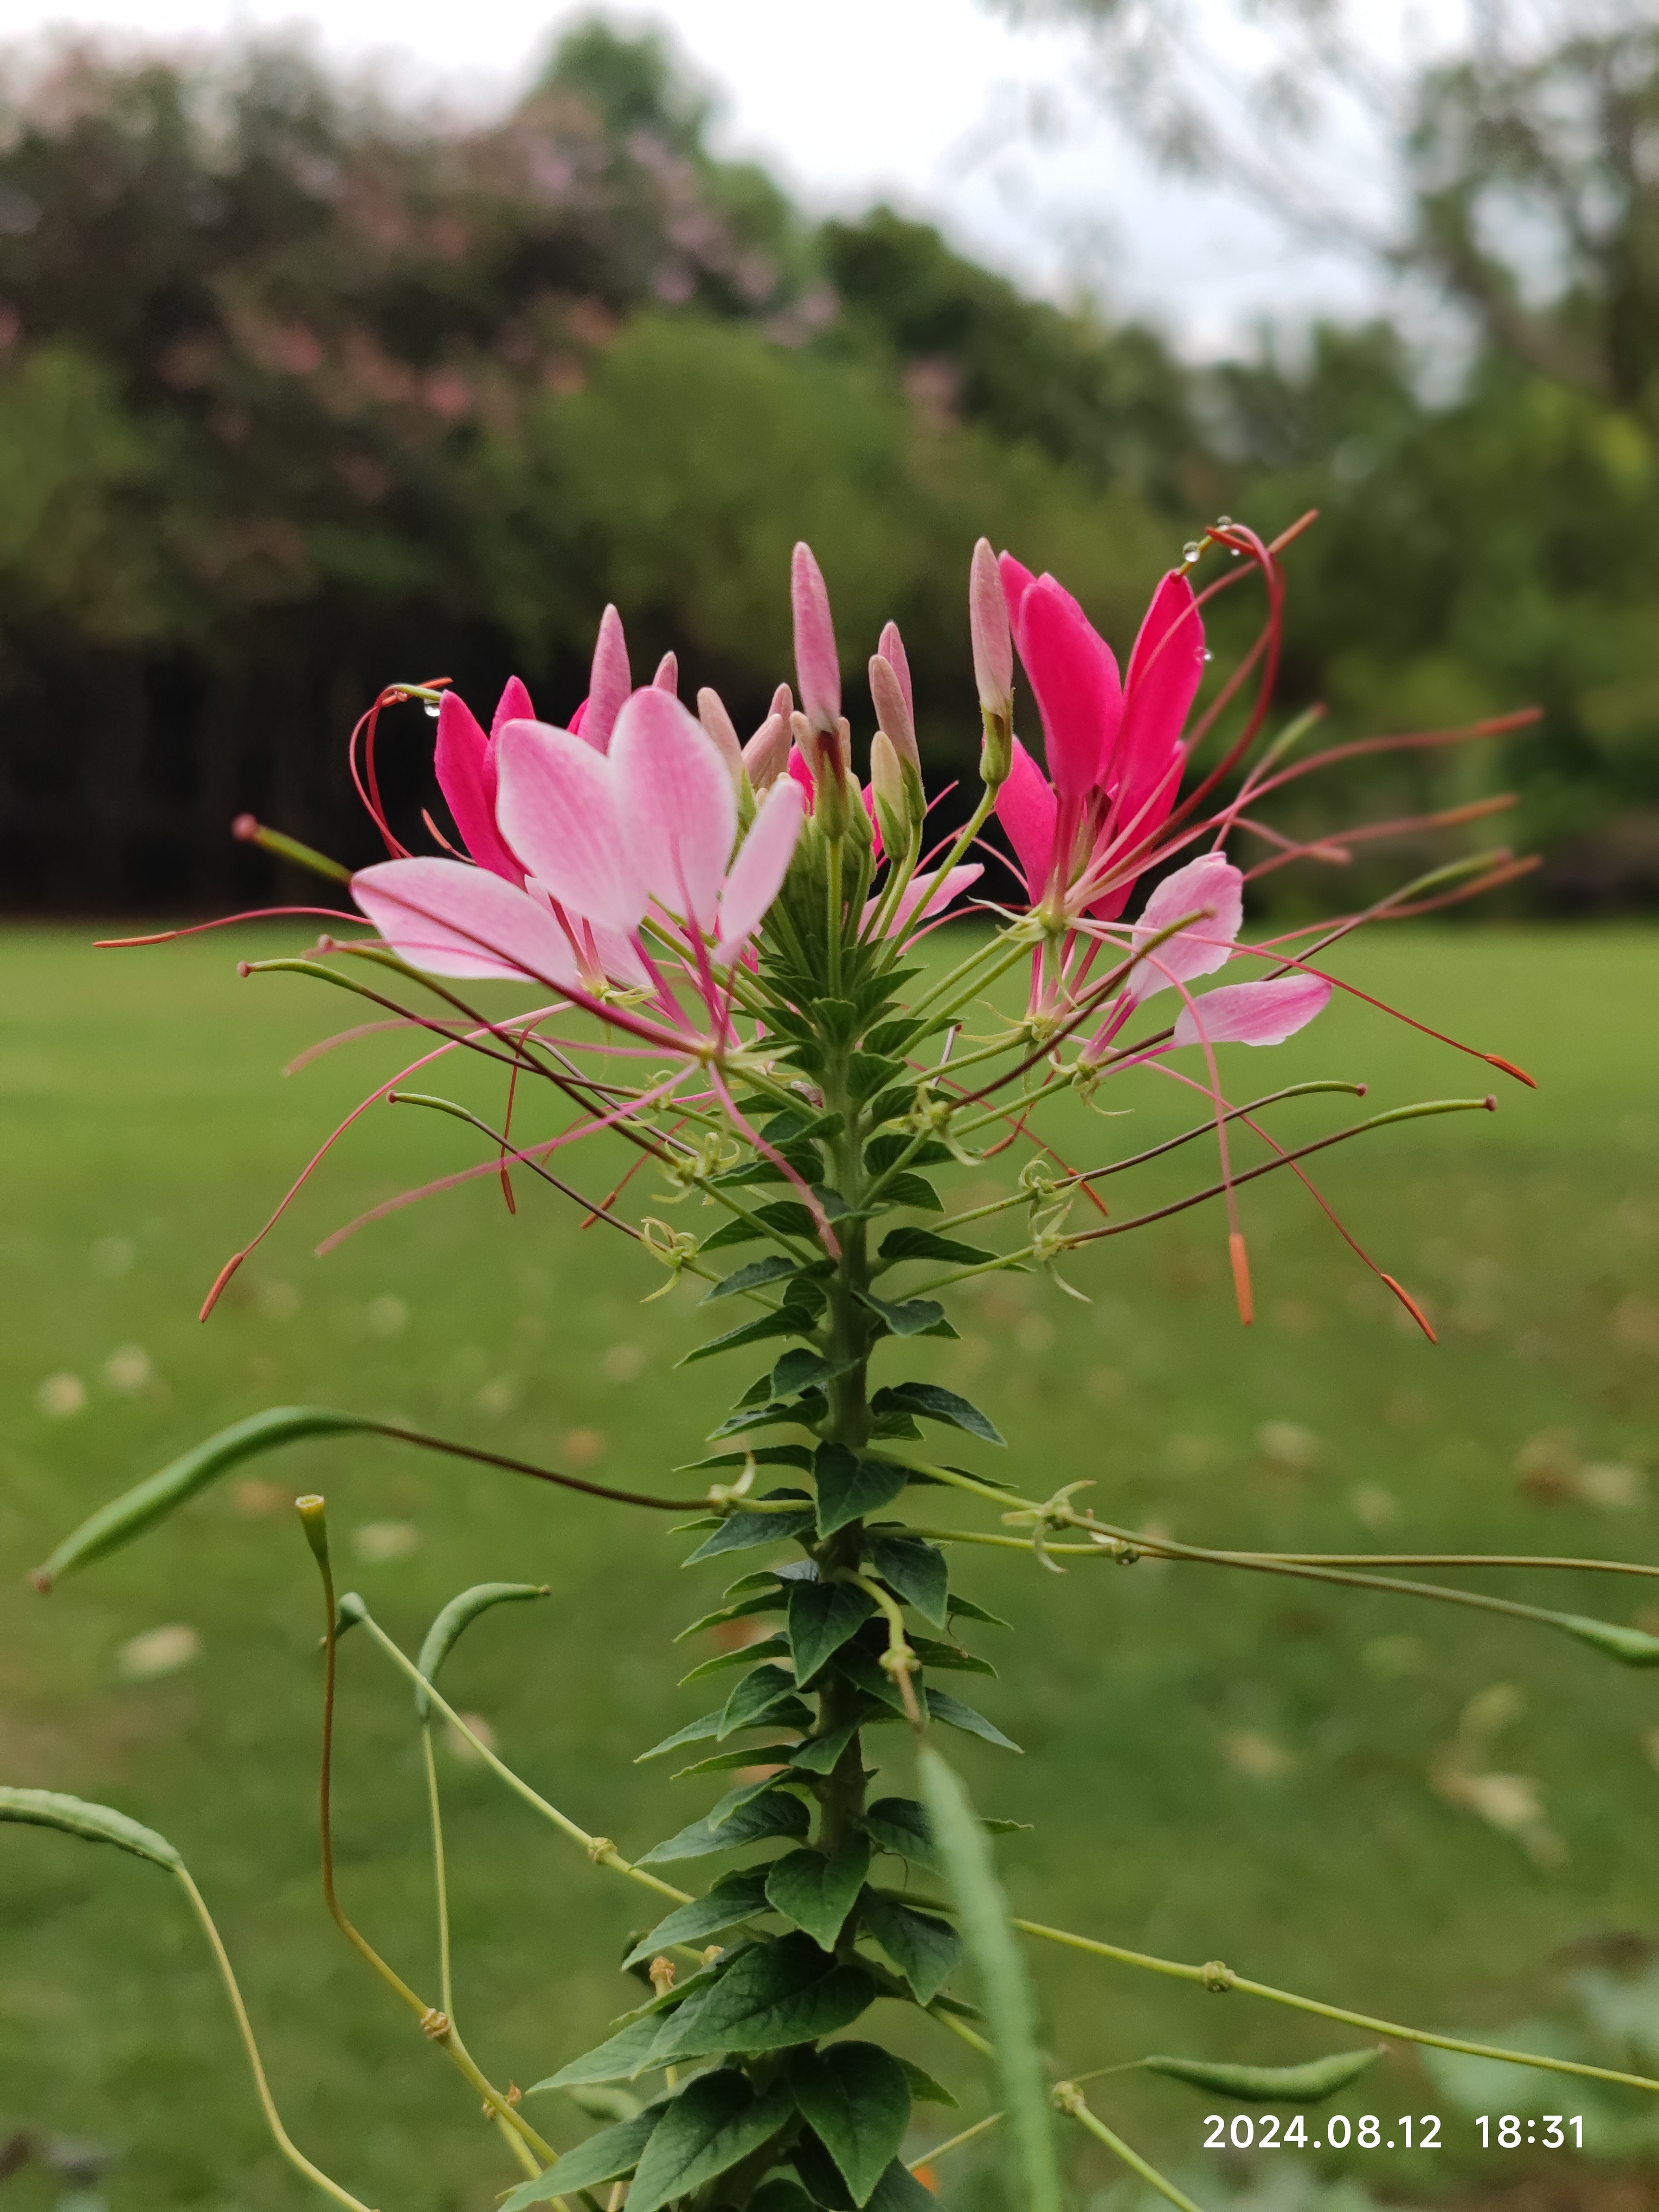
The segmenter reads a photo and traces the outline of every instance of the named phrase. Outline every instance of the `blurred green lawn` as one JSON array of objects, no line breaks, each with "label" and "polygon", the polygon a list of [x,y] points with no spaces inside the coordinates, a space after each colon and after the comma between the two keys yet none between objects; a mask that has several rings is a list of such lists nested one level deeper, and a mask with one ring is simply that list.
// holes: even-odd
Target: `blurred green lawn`
[{"label": "blurred green lawn", "polygon": [[[313,1791],[319,1683],[315,1580],[288,1502],[306,1487],[328,1492],[343,1573],[410,1648],[450,1594],[484,1577],[549,1581],[553,1601],[484,1623],[453,1662],[452,1693],[553,1801],[632,1852],[692,1817],[717,1790],[630,1761],[705,1703],[666,1639],[722,1585],[653,1520],[373,1443],[307,1446],[221,1487],[144,1544],[35,1600],[21,1577],[83,1512],[212,1429],[270,1402],[345,1403],[631,1485],[659,1486],[750,1375],[732,1362],[671,1371],[703,1328],[689,1288],[652,1305],[634,1250],[525,1180],[514,1219],[487,1181],[395,1216],[316,1264],[318,1237],[399,1188],[476,1158],[467,1132],[436,1117],[376,1108],[200,1328],[201,1294],[327,1128],[389,1061],[384,1039],[348,1048],[283,1080],[282,1063],[352,1008],[292,977],[238,981],[237,956],[298,942],[291,930],[102,955],[73,935],[15,933],[0,940],[0,1778],[113,1802],[176,1840],[222,1919],[292,2132],[370,2204],[483,2211],[514,2174],[471,2098],[329,1927],[318,1893]],[[1237,1327],[1216,1208],[1097,1248],[1071,1271],[1093,1304],[1007,1278],[963,1310],[963,1339],[911,1364],[976,1397],[1016,1443],[997,1467],[1039,1494],[1086,1477],[1101,1512],[1196,1540],[1273,1547],[1534,1549],[1653,1557],[1656,1510],[1626,1474],[1650,1462],[1659,1363],[1659,938],[1649,930],[1399,931],[1341,956],[1349,977],[1534,1069],[1535,1095],[1348,1001],[1279,1053],[1235,1056],[1234,1084],[1342,1074],[1371,1082],[1368,1107],[1499,1087],[1503,1110],[1384,1132],[1316,1164],[1347,1223],[1435,1316],[1442,1343],[1426,1346],[1286,1177],[1246,1194],[1261,1323]],[[1650,1930],[1659,1717],[1654,1680],[1496,1618],[1197,1568],[1041,1570],[984,1554],[956,1573],[1021,1632],[977,1636],[1004,1674],[975,1694],[1029,1755],[952,1740],[983,1809],[1035,1824],[1003,1847],[1009,1887],[1027,1913],[1419,2023],[1489,2033],[1552,2002],[1562,1946],[1595,1932]],[[217,1985],[171,1886],[149,1867],[41,1832],[0,1833],[0,2124],[95,2139],[120,2151],[104,2191],[116,2212],[298,2204],[304,2187],[270,2152]],[[446,1753],[462,2027],[489,2071],[526,2083],[555,2069],[632,1999],[612,1966],[639,1905],[473,1768]],[[406,1692],[362,1638],[344,1645],[338,1847],[348,1906],[422,1990],[436,1986],[417,1747]],[[1036,1959],[1056,2063],[1077,2071],[1155,2050],[1285,2062],[1360,2039],[1305,2018],[1049,1953]],[[1444,1800],[1429,1779],[1471,1697],[1503,1682],[1525,1700],[1486,1762],[1536,1779],[1559,1865]],[[1148,2152],[1191,2166],[1205,2099],[1133,2075],[1101,2104]],[[1480,1586],[1659,1627],[1659,1595],[1629,1579],[1504,1573]],[[1126,1152],[1189,1117],[1172,1086],[1144,1081],[1129,1121],[1067,1123],[1073,1154]],[[179,1623],[200,1637],[194,1663],[138,1681],[117,1660],[134,1636]],[[1353,2109],[1429,2110],[1424,2077],[1393,2056]],[[973,2057],[924,2025],[910,2047],[984,2109]],[[1348,1117],[1325,1100],[1280,1113],[1296,1134]],[[878,1739],[890,1789],[908,1787],[898,1733]],[[541,2100],[547,2129],[568,2144],[586,2124]],[[52,2201],[45,2175],[12,2183],[20,2207]],[[607,1163],[571,1155],[570,1173],[597,1190]]]}]

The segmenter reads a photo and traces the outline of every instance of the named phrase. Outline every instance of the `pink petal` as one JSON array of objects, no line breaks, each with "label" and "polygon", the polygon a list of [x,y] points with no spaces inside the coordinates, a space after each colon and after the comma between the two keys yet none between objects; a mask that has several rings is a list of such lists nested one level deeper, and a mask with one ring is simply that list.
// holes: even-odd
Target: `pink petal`
[{"label": "pink petal", "polygon": [[1206,854],[1178,869],[1156,886],[1135,926],[1131,943],[1137,952],[1146,948],[1159,933],[1187,916],[1207,909],[1211,918],[1198,921],[1159,945],[1132,975],[1128,988],[1133,1000],[1144,1000],[1177,981],[1185,981],[1214,972],[1228,962],[1243,920],[1243,875],[1220,854]]},{"label": "pink petal", "polygon": [[819,567],[809,547],[799,542],[794,549],[792,562],[792,597],[796,666],[803,710],[810,721],[825,732],[833,732],[841,712],[840,667],[827,589]]},{"label": "pink petal", "polygon": [[1020,654],[1038,702],[1044,728],[1048,775],[1061,799],[1080,799],[1096,786],[1116,738],[1121,706],[1115,660],[1077,603],[1052,576],[1045,575],[1024,592],[1015,630]]},{"label": "pink petal", "polygon": [[975,544],[970,568],[969,605],[970,636],[977,690],[983,710],[992,714],[1006,714],[1012,696],[1012,647],[1008,599],[989,541],[982,538]]},{"label": "pink petal", "polygon": [[1133,871],[1112,890],[1088,905],[1088,913],[1100,920],[1115,920],[1122,912],[1134,890],[1136,879],[1152,857],[1146,848],[1168,818],[1177,797],[1185,767],[1185,750],[1177,745],[1160,785],[1137,797],[1133,791],[1121,801],[1114,804],[1106,832],[1097,843],[1090,867],[1099,877],[1117,866],[1133,864]]},{"label": "pink petal", "polygon": [[737,798],[719,750],[697,721],[671,692],[653,687],[635,692],[617,718],[609,757],[616,774],[617,812],[649,890],[663,908],[709,931],[714,927],[716,902],[732,854],[738,828]]},{"label": "pink petal", "polygon": [[1312,975],[1291,975],[1218,988],[1181,1012],[1174,1028],[1173,1041],[1177,1047],[1205,1041],[1213,1043],[1237,1042],[1258,1046],[1279,1044],[1309,1024],[1323,1010],[1334,988],[1328,978]]},{"label": "pink petal", "polygon": [[466,851],[483,868],[517,886],[525,874],[501,835],[495,819],[497,775],[492,744],[463,701],[453,691],[445,691],[441,703],[434,757],[436,778]]},{"label": "pink petal", "polygon": [[[932,919],[981,878],[984,871],[981,864],[969,864],[951,869],[941,879],[936,873],[918,874],[909,881],[888,925],[886,933],[890,935],[907,924],[920,907],[922,920]],[[862,918],[866,925],[879,901],[868,902]]]},{"label": "pink petal", "polygon": [[678,696],[678,665],[677,653],[670,650],[662,656],[653,678],[653,686]]},{"label": "pink petal", "polygon": [[589,693],[584,706],[580,734],[586,744],[603,753],[608,751],[616,719],[632,689],[631,673],[622,621],[615,605],[607,604],[601,620],[592,667]]},{"label": "pink petal", "polygon": [[816,783],[812,770],[799,746],[792,743],[787,761],[787,774],[803,791],[809,811],[812,810],[815,801]]},{"label": "pink petal", "polygon": [[998,568],[1011,623],[1017,628],[1024,599],[1036,580],[1035,575],[1006,550],[999,558]]},{"label": "pink petal", "polygon": [[897,624],[890,621],[884,625],[878,642],[878,652],[890,665],[897,677],[908,713],[913,724],[915,714],[914,690],[908,657]]},{"label": "pink petal", "polygon": [[1019,740],[1014,739],[1011,774],[1000,789],[995,811],[1007,832],[1026,879],[1027,892],[1034,904],[1041,901],[1050,874],[1057,808],[1054,794],[1032,757]]},{"label": "pink petal", "polygon": [[1204,673],[1205,636],[1189,579],[1178,570],[1165,576],[1155,594],[1131,655],[1121,725],[1112,764],[1113,784],[1123,787],[1126,800],[1130,785],[1138,786],[1142,796],[1163,775],[1180,737]]},{"label": "pink petal", "polygon": [[534,707],[526,685],[517,676],[511,676],[506,684],[492,719],[491,740],[507,720],[536,719]]},{"label": "pink petal", "polygon": [[717,965],[726,965],[738,957],[782,886],[803,825],[806,807],[799,785],[786,776],[775,783],[763,802],[732,866],[719,902],[719,946],[713,957]]},{"label": "pink petal", "polygon": [[742,749],[742,763],[757,795],[767,791],[784,770],[791,745],[788,723],[774,713],[763,723]]},{"label": "pink petal", "polygon": [[532,873],[566,909],[627,933],[636,928],[648,901],[648,888],[630,828],[620,818],[612,764],[581,738],[536,721],[504,724],[496,742],[500,786],[497,809],[501,826]]},{"label": "pink petal", "polygon": [[861,795],[864,806],[872,830],[873,854],[875,860],[878,862],[884,858],[884,847],[877,807],[875,787],[873,781],[864,787]]},{"label": "pink petal", "polygon": [[566,935],[544,901],[481,868],[433,856],[380,862],[356,872],[350,884],[356,903],[401,957],[426,972],[457,977],[527,977],[562,988],[577,981],[576,966]]}]

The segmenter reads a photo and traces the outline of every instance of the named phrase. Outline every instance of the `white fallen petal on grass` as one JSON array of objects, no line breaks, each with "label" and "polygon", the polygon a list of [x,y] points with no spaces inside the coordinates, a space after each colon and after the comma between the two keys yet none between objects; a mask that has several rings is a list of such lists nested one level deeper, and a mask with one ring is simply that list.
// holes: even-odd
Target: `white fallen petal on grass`
[{"label": "white fallen petal on grass", "polygon": [[140,1633],[121,1645],[116,1654],[117,1671],[125,1681],[141,1682],[161,1679],[191,1665],[201,1656],[202,1644],[198,1630],[186,1623],[172,1623]]}]

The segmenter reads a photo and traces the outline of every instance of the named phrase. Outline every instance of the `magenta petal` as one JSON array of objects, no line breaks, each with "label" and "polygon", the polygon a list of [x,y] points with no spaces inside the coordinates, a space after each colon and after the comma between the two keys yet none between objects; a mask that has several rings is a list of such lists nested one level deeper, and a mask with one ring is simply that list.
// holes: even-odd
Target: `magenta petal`
[{"label": "magenta petal", "polygon": [[515,851],[522,854],[529,870],[567,911],[629,933],[637,927],[647,902],[648,889],[637,854],[637,842],[619,815],[612,764],[581,738],[536,721],[504,724],[497,740],[498,817]]},{"label": "magenta petal", "polygon": [[497,775],[491,743],[463,701],[452,691],[446,691],[441,702],[434,759],[436,778],[466,851],[481,867],[517,886],[525,874],[498,830],[495,817]]},{"label": "magenta petal", "polygon": [[493,717],[490,734],[492,740],[504,723],[510,720],[537,719],[533,704],[526,685],[517,676],[511,676],[506,684]]},{"label": "magenta petal", "polygon": [[1054,794],[1030,754],[1019,740],[1014,739],[1011,772],[999,792],[995,810],[1007,833],[1025,878],[1028,894],[1034,905],[1042,900],[1050,873],[1057,809]]},{"label": "magenta petal", "polygon": [[544,901],[481,868],[434,856],[383,861],[356,872],[350,887],[358,905],[386,941],[411,965],[433,974],[470,978],[512,976],[564,988],[576,981],[576,967],[565,933]]},{"label": "magenta petal", "polygon": [[812,811],[815,802],[816,782],[811,768],[798,744],[792,744],[787,764],[788,775],[802,790],[809,811]]},{"label": "magenta petal", "polygon": [[782,886],[805,820],[806,807],[799,786],[787,776],[775,782],[761,805],[728,874],[719,907],[719,947],[714,956],[716,964],[726,965],[739,956]]},{"label": "magenta petal", "polygon": [[1006,551],[1000,556],[997,564],[1011,623],[1017,629],[1022,604],[1026,594],[1036,581],[1035,575],[1011,554]]},{"label": "magenta petal", "polygon": [[632,689],[631,672],[621,617],[614,605],[607,604],[601,620],[592,667],[590,686],[579,733],[586,743],[602,753],[608,751],[616,719]]},{"label": "magenta petal", "polygon": [[1174,872],[1155,888],[1135,926],[1131,943],[1137,952],[1147,947],[1161,931],[1189,915],[1206,909],[1212,918],[1195,922],[1158,945],[1130,976],[1129,991],[1133,1000],[1144,1000],[1177,981],[1187,981],[1216,971],[1229,960],[1243,920],[1243,876],[1221,854],[1206,854]]},{"label": "magenta petal", "polygon": [[1162,775],[1180,738],[1204,672],[1206,647],[1202,622],[1188,578],[1178,570],[1165,576],[1155,594],[1132,653],[1125,695],[1122,720],[1112,766],[1114,783],[1125,788],[1138,785],[1143,794]]},{"label": "magenta petal", "polygon": [[1330,980],[1319,975],[1293,975],[1216,988],[1182,1012],[1174,1027],[1174,1044],[1238,1042],[1258,1046],[1279,1044],[1311,1022],[1326,1006],[1334,988]]},{"label": "magenta petal", "polygon": [[648,688],[634,693],[617,719],[610,751],[619,818],[650,892],[663,908],[712,931],[717,898],[732,854],[738,827],[737,799],[720,754],[695,717],[667,690]]},{"label": "magenta petal", "polygon": [[1116,738],[1121,707],[1115,661],[1075,601],[1052,577],[1044,575],[1024,593],[1015,628],[1019,651],[1042,714],[1049,776],[1060,797],[1080,801],[1095,786]]},{"label": "magenta petal", "polygon": [[804,713],[813,726],[827,732],[834,731],[842,709],[840,666],[827,588],[815,556],[803,542],[794,547],[792,562],[792,596],[797,675]]}]

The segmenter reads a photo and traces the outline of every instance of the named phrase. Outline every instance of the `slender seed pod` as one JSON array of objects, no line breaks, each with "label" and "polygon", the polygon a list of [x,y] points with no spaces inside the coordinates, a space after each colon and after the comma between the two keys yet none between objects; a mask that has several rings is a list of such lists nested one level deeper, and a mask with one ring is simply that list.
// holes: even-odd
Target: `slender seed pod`
[{"label": "slender seed pod", "polygon": [[920,773],[920,762],[912,712],[905,687],[890,661],[884,654],[872,655],[869,664],[870,687],[880,727],[886,734],[896,752]]},{"label": "slender seed pod", "polygon": [[697,717],[703,729],[719,750],[731,775],[735,788],[740,788],[744,765],[743,748],[733,723],[719,695],[711,688],[702,687],[696,695]]},{"label": "slender seed pod", "polygon": [[1311,2104],[1324,2100],[1358,2079],[1383,2055],[1384,2046],[1378,2045],[1359,2051],[1334,2054],[1304,2064],[1279,2068],[1199,2061],[1165,2056],[1149,2056],[1140,2062],[1141,2068],[1239,2100]]},{"label": "slender seed pod", "polygon": [[116,1810],[50,1790],[0,1786],[0,1820],[50,1826],[89,1841],[107,1843],[173,1872],[184,1865],[179,1853],[164,1837]]},{"label": "slender seed pod", "polygon": [[[434,1619],[423,1642],[417,1662],[418,1670],[428,1684],[433,1680],[460,1635],[473,1621],[498,1604],[548,1596],[551,1586],[501,1583],[489,1583],[471,1587],[453,1597]],[[431,1708],[425,1682],[415,1690],[416,1716],[424,1722]]]}]

